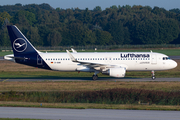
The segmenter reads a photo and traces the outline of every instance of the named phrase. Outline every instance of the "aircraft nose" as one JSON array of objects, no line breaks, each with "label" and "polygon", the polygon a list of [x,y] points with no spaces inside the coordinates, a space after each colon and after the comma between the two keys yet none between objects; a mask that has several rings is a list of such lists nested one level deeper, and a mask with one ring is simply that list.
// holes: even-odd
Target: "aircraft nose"
[{"label": "aircraft nose", "polygon": [[172,61],[171,65],[173,68],[177,67],[177,63],[178,62]]}]

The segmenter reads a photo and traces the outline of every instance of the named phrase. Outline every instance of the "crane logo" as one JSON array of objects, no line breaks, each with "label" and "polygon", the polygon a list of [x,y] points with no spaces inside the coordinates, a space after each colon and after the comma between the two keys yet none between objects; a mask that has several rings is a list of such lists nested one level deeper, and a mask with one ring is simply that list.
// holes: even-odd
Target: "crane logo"
[{"label": "crane logo", "polygon": [[26,50],[27,46],[27,42],[22,38],[17,38],[13,43],[13,47],[15,51],[20,52],[22,52]]}]

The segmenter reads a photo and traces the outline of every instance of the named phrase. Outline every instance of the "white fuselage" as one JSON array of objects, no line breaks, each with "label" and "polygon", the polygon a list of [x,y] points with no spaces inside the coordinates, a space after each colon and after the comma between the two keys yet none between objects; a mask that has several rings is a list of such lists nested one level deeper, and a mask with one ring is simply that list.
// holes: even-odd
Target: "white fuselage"
[{"label": "white fuselage", "polygon": [[[177,63],[169,58],[169,57],[165,55],[160,53],[148,52],[102,52],[96,53],[88,52],[84,52],[80,53],[72,53],[72,54],[78,61],[91,63],[100,64],[112,65],[116,66],[125,67],[127,71],[149,71],[153,70],[157,71],[158,70],[166,70],[174,68],[177,66]],[[83,72],[83,68],[88,66],[82,65],[79,63],[73,62],[67,53],[39,53],[39,54],[46,63],[52,70],[65,71],[81,71],[81,68]]]}]

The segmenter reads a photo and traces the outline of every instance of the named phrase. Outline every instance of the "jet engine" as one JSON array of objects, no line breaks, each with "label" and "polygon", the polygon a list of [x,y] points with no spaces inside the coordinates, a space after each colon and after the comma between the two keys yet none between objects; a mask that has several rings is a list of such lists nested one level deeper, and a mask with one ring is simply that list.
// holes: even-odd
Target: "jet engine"
[{"label": "jet engine", "polygon": [[101,72],[104,74],[108,74],[109,76],[114,77],[120,78],[121,77],[125,77],[126,72],[126,68],[111,68],[106,71]]},{"label": "jet engine", "polygon": [[109,71],[109,76],[114,77],[125,77],[126,69],[124,68],[110,68]]}]

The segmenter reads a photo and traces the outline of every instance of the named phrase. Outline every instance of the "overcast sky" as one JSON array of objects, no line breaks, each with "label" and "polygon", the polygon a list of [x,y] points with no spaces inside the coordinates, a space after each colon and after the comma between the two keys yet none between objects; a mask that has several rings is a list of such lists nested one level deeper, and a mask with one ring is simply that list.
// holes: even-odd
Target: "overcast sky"
[{"label": "overcast sky", "polygon": [[117,5],[115,6],[121,5],[119,6],[128,5],[132,6],[134,5],[151,6],[153,8],[155,6],[162,7],[160,8],[165,8],[167,10],[175,8],[179,8],[180,10],[180,0],[1,0],[0,4],[1,6],[6,5],[13,5],[17,3],[21,3],[23,5],[30,4],[34,4],[32,3],[38,4],[47,3],[54,8],[58,8],[57,7],[65,9],[68,8],[77,8],[82,9],[89,8],[91,10],[95,8],[97,6],[101,6],[102,9],[108,8],[113,5]]}]

